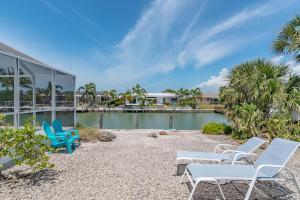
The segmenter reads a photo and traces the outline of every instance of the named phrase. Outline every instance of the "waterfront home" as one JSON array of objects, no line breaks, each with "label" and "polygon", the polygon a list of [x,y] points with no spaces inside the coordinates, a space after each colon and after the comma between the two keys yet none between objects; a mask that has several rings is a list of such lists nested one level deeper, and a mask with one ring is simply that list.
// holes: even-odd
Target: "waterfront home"
[{"label": "waterfront home", "polygon": [[[158,106],[163,105],[176,105],[177,103],[178,98],[176,94],[168,93],[145,93],[146,98],[148,103],[151,102],[150,104]],[[126,100],[126,105],[140,105],[140,104],[136,98],[134,98],[130,101]]]},{"label": "waterfront home", "polygon": [[218,94],[214,93],[204,93],[201,97],[197,98],[197,103],[200,104],[205,104],[203,105],[212,104],[220,104],[220,99]]}]

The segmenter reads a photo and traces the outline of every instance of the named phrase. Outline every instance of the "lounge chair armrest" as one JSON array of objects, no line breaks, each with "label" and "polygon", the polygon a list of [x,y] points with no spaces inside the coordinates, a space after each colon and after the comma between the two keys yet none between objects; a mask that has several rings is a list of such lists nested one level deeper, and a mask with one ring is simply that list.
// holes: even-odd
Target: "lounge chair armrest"
[{"label": "lounge chair armrest", "polygon": [[224,153],[222,154],[235,153],[245,153],[241,151],[231,150],[226,150],[222,152]]},{"label": "lounge chair armrest", "polygon": [[253,153],[237,152],[234,157],[232,161],[232,165],[236,164],[235,163],[239,162],[238,160],[242,158],[249,157],[250,157],[250,158],[253,163],[255,162],[251,159],[251,155],[252,156],[258,157],[258,155]]},{"label": "lounge chair armrest", "polygon": [[215,148],[215,152],[219,151],[217,150],[222,150],[222,148],[227,147],[227,149],[231,147],[231,148],[234,147],[238,147],[236,145],[226,144],[218,144]]},{"label": "lounge chair armrest", "polygon": [[261,165],[260,165],[257,167],[255,172],[253,176],[253,180],[256,180],[258,176],[260,171],[264,168],[282,168],[285,166],[281,165],[275,165],[267,164],[263,164]]}]

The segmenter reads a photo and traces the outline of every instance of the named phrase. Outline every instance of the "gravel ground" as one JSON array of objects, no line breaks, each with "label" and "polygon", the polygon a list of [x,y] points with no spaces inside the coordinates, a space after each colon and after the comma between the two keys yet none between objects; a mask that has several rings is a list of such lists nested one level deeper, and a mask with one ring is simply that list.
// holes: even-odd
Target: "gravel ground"
[{"label": "gravel ground", "polygon": [[[105,143],[100,142],[94,143],[84,143],[71,155],[61,153],[51,154],[51,160],[55,165],[54,169],[28,175],[20,173],[20,170],[24,171],[25,168],[15,167],[8,172],[18,174],[19,178],[17,179],[0,180],[0,200],[21,199],[103,199],[107,200],[116,199],[188,199],[190,187],[188,184],[179,184],[180,176],[175,176],[175,152],[178,150],[187,150],[212,151],[217,143],[236,143],[223,136],[207,136],[203,135],[198,131],[175,131],[166,136],[158,136],[158,138],[147,137],[148,133],[159,132],[156,130],[113,130],[117,137],[116,141]],[[252,199],[280,199],[281,196],[291,192],[287,187],[294,191],[293,187],[286,183],[285,186],[277,184],[266,184],[260,183],[256,186],[260,188],[270,197],[266,198],[256,191],[253,192]],[[242,199],[246,192],[247,185],[235,182],[236,183],[225,183],[220,186],[224,189],[226,199]],[[217,186],[209,183],[199,185],[195,194],[195,199],[221,199]],[[300,154],[298,151],[295,156],[288,165],[300,179]]]}]

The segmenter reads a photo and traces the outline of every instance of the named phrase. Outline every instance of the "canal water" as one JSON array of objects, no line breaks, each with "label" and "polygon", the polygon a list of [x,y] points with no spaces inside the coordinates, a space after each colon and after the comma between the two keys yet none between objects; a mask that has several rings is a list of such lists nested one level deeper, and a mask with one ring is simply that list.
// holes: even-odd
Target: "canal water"
[{"label": "canal water", "polygon": [[[182,130],[197,130],[202,129],[205,124],[209,122],[228,123],[228,121],[223,114],[213,113],[134,113],[112,112],[105,112],[103,116],[103,128],[110,129],[136,129],[134,128],[143,129],[168,129],[170,125],[169,116],[172,118],[171,123],[173,129]],[[100,113],[98,112],[88,112],[86,113],[77,113],[77,121],[81,124],[85,126],[94,127],[99,127]]]}]

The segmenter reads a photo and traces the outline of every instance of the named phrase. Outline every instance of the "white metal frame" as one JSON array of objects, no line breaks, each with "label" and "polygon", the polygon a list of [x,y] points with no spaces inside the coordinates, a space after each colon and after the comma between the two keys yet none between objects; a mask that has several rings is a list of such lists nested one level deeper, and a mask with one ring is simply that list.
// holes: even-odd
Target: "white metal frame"
[{"label": "white metal frame", "polygon": [[[74,111],[74,126],[76,123],[76,79],[75,75],[54,68],[47,65],[43,63],[28,59],[23,57],[17,56],[14,54],[0,50],[0,54],[8,56],[14,58],[16,61],[16,66],[14,66],[14,75],[0,75],[0,77],[8,77],[6,78],[13,77],[14,79],[14,87],[13,85],[14,93],[14,107],[8,107],[14,109],[13,112],[1,113],[7,115],[13,115],[14,121],[14,127],[19,129],[20,125],[20,115],[23,114],[30,114],[30,113],[34,116],[35,120],[33,122],[34,126],[36,123],[36,113],[42,112],[46,112],[51,111],[51,118],[53,122],[56,116],[56,111]],[[33,88],[32,110],[28,111],[20,111],[20,88],[19,84],[20,78],[24,76],[19,74],[20,60],[22,60],[39,66],[46,69],[51,70],[51,75],[41,75],[37,74],[37,75],[33,74],[25,75],[27,77],[31,77]],[[56,98],[55,93],[56,83],[55,79],[56,75],[56,71],[65,74],[60,76],[70,76],[74,78],[74,103],[72,107],[56,107]],[[36,77],[49,77],[51,81],[52,87],[51,109],[37,109],[36,104]]]},{"label": "white metal frame", "polygon": [[[266,195],[257,188],[255,186],[255,182],[258,181],[291,181],[295,186],[297,190],[299,198],[300,198],[300,188],[297,182],[295,175],[288,169],[283,166],[285,165],[261,165],[256,168],[256,170],[253,175],[252,178],[246,178],[236,177],[232,179],[221,178],[209,178],[205,177],[205,178],[200,177],[195,180],[194,181],[189,173],[187,167],[179,183],[183,183],[185,177],[188,177],[188,180],[192,186],[192,190],[188,199],[188,200],[192,200],[195,190],[200,182],[215,182],[218,186],[218,187],[223,199],[226,200],[224,193],[220,185],[219,181],[245,181],[249,183],[249,187],[245,196],[244,200],[249,200],[252,190],[255,189],[259,191],[261,193],[266,196]],[[290,176],[289,178],[282,178],[284,179],[274,177],[266,178],[259,178],[258,176],[260,172],[263,168],[268,168],[266,167],[273,168],[279,168],[281,172],[284,168]]]}]

